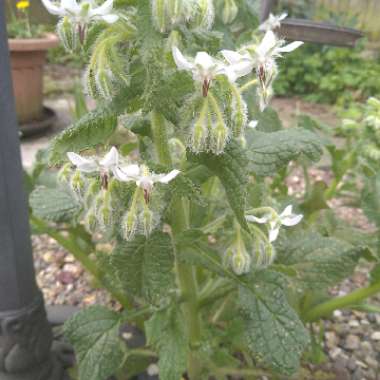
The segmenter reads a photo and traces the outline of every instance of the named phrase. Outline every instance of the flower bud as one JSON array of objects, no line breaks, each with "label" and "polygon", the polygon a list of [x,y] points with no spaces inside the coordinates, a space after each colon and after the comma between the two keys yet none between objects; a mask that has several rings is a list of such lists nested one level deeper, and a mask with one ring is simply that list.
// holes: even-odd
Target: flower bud
[{"label": "flower bud", "polygon": [[181,36],[178,31],[174,30],[172,31],[171,31],[168,38],[167,37],[166,46],[166,51],[171,54],[172,54],[172,51],[173,47],[181,46],[182,42],[181,40]]},{"label": "flower bud", "polygon": [[86,207],[89,208],[93,202],[93,201],[99,192],[100,189],[98,180],[97,179],[93,179],[89,184],[86,191],[84,198]]},{"label": "flower bud", "polygon": [[248,110],[247,105],[240,95],[234,94],[232,100],[232,116],[231,114],[232,121],[232,125],[233,133],[234,137],[238,137],[242,135],[247,124],[248,120]]},{"label": "flower bud", "polygon": [[231,265],[233,270],[237,275],[241,275],[249,272],[251,264],[251,257],[246,253],[242,254],[244,253],[235,252],[231,259]]},{"label": "flower bud", "polygon": [[225,0],[223,9],[222,14],[222,19],[224,24],[228,24],[232,23],[235,19],[238,13],[238,7],[235,1],[233,0]]},{"label": "flower bud", "polygon": [[210,29],[212,27],[214,20],[215,15],[215,11],[213,3],[213,0],[197,0],[197,13],[194,21],[196,26],[202,28],[206,29]]},{"label": "flower bud", "polygon": [[78,170],[76,170],[71,178],[70,182],[70,186],[73,192],[78,195],[81,195],[85,188],[85,180],[83,177],[82,173]]},{"label": "flower bud", "polygon": [[84,219],[84,223],[86,230],[90,233],[94,233],[96,229],[97,225],[97,218],[95,212],[93,208],[91,208],[86,214]]},{"label": "flower bud", "polygon": [[194,125],[191,138],[191,150],[196,153],[199,153],[206,150],[207,141],[208,135],[208,129],[206,125],[201,121],[203,120],[198,120]]},{"label": "flower bud", "polygon": [[214,154],[218,155],[223,153],[229,138],[229,130],[224,123],[218,122],[216,126],[211,129],[210,136],[210,149]]},{"label": "flower bud", "polygon": [[275,261],[276,253],[274,247],[270,243],[259,238],[257,238],[254,245],[254,251],[252,255],[253,259],[253,266],[258,269],[264,269],[271,265]]},{"label": "flower bud", "polygon": [[57,175],[57,180],[62,183],[67,184],[69,183],[71,175],[72,175],[71,164],[72,163],[67,163],[60,169]]},{"label": "flower bud", "polygon": [[138,225],[138,218],[136,213],[134,209],[130,209],[124,216],[123,218],[122,225],[122,233],[125,240],[129,241],[133,239],[136,233]]},{"label": "flower bud", "polygon": [[153,216],[153,212],[147,208],[144,208],[144,210],[141,215],[142,222],[145,236],[149,236],[152,231],[154,227]]},{"label": "flower bud", "polygon": [[182,0],[166,0],[167,2],[167,10],[168,16],[172,24],[174,24],[180,21],[181,21],[182,15],[183,14],[182,9]]},{"label": "flower bud", "polygon": [[80,45],[80,40],[77,28],[77,26],[73,24],[67,16],[58,23],[57,28],[57,33],[66,51],[71,52],[71,53],[76,51]]},{"label": "flower bud", "polygon": [[168,28],[169,22],[169,20],[167,14],[166,0],[151,0],[151,5],[153,22],[156,28],[162,33],[166,32]]},{"label": "flower bud", "polygon": [[95,74],[95,82],[96,88],[98,92],[104,99],[108,99],[111,98],[113,92],[114,82],[114,77],[111,70],[109,69],[98,69],[96,73]]}]

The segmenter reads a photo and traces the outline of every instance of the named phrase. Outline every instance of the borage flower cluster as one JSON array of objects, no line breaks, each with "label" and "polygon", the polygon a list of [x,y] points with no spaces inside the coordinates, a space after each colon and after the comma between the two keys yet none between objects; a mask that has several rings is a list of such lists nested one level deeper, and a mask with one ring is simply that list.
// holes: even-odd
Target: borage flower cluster
[{"label": "borage flower cluster", "polygon": [[[136,233],[143,233],[147,237],[160,222],[160,209],[152,199],[155,183],[167,184],[180,174],[180,170],[173,170],[166,174],[157,174],[149,170],[147,166],[129,162],[121,156],[116,148],[112,147],[104,157],[92,156],[87,157],[71,152],[67,153],[70,163],[62,168],[59,178],[70,184],[71,189],[83,203],[86,209],[85,224],[88,230],[92,232],[98,230],[107,232],[116,227],[116,220],[119,214],[118,206],[124,209],[126,204],[118,205],[120,188],[118,183],[132,184],[132,188],[127,188],[133,194],[126,198],[127,203],[127,211],[121,214],[121,235],[127,240],[132,240]],[[72,165],[77,169],[73,172],[69,169]]]}]

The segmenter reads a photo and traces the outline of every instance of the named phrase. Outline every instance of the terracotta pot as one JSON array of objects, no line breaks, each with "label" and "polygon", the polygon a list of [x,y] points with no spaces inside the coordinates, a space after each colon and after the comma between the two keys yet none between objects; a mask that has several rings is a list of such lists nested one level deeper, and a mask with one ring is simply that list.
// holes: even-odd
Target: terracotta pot
[{"label": "terracotta pot", "polygon": [[18,120],[20,124],[42,119],[43,113],[43,67],[45,63],[47,50],[58,45],[58,38],[54,34],[50,34],[43,38],[33,39],[8,39],[11,59],[13,87],[16,104],[16,109]]}]

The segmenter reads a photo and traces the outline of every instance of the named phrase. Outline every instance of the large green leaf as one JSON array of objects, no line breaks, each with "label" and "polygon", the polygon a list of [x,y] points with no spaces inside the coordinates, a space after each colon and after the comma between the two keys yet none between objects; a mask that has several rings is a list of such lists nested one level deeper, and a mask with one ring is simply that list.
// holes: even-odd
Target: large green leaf
[{"label": "large green leaf", "polygon": [[228,145],[224,153],[220,155],[216,155],[209,153],[193,154],[195,153],[188,152],[188,158],[191,160],[202,164],[208,168],[210,172],[217,176],[224,187],[228,201],[239,222],[244,227],[248,229],[244,214],[247,192],[248,181],[247,168],[248,163],[245,151],[237,141],[233,140]]},{"label": "large green leaf", "polygon": [[249,170],[259,176],[273,175],[280,169],[286,166],[292,160],[303,157],[315,162],[321,158],[322,152],[322,143],[319,137],[315,134],[301,128],[293,128],[270,133],[266,133],[258,131],[249,130],[246,134],[247,140],[247,147],[249,163]]},{"label": "large green leaf", "polygon": [[309,336],[307,331],[294,310],[289,306],[285,294],[285,284],[281,276],[276,272],[264,271],[266,272],[257,273],[254,278],[245,280],[246,284],[239,287],[239,298],[238,300],[242,315],[246,323],[245,330],[246,339],[249,347],[257,359],[275,371],[290,375],[298,370],[300,362],[300,358],[302,354],[309,342]]},{"label": "large green leaf", "polygon": [[380,228],[380,173],[366,180],[366,184],[363,190],[362,197],[362,206],[363,210],[368,218],[373,222]]},{"label": "large green leaf", "polygon": [[56,222],[66,222],[72,220],[78,213],[82,209],[79,203],[72,194],[60,189],[54,188],[48,188],[44,186],[39,186],[30,194],[30,205],[35,216],[44,220]]},{"label": "large green leaf", "polygon": [[159,376],[160,380],[177,380],[181,379],[182,375],[186,370],[188,345],[185,326],[183,324],[183,320],[178,309],[173,308],[156,312],[146,324],[146,334],[148,343],[154,346],[159,353]]},{"label": "large green leaf", "polygon": [[360,247],[356,247],[346,242],[330,237],[324,237],[316,233],[311,232],[307,233],[303,232],[302,234],[292,234],[290,238],[286,240],[279,240],[277,247],[278,261],[283,264],[292,268],[297,274],[293,279],[305,289],[322,289],[337,284],[352,273],[364,248]]},{"label": "large green leaf", "polygon": [[106,141],[114,132],[117,125],[117,116],[114,111],[113,108],[108,105],[98,107],[82,117],[69,128],[65,130],[54,139],[50,148],[50,155],[49,160],[51,164],[56,164],[65,159],[65,153],[71,151],[79,151],[91,148]]},{"label": "large green leaf", "polygon": [[172,245],[169,235],[157,231],[147,238],[141,235],[136,236],[134,240],[127,242],[119,242],[111,256],[111,263],[114,268],[116,276],[125,292],[133,297],[142,297],[148,301],[153,303],[158,302],[168,295],[169,290],[174,286],[174,277],[173,273],[174,263],[174,257]]},{"label": "large green leaf", "polygon": [[66,322],[64,328],[65,334],[69,341],[74,347],[79,368],[79,380],[104,380],[115,373],[123,364],[125,357],[125,345],[119,337],[120,319],[120,315],[101,306],[93,306],[78,313],[72,318]]}]

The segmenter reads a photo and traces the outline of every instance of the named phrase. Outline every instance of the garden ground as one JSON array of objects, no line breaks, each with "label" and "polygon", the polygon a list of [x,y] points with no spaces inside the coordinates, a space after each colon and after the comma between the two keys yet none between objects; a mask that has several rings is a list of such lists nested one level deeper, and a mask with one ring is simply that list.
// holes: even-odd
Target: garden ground
[{"label": "garden ground", "polygon": [[[303,372],[294,379],[299,379],[380,380],[380,319],[380,314],[339,310],[320,327],[326,332],[323,346],[327,359],[324,364],[304,367]],[[66,304],[82,306],[97,304],[108,304],[112,302],[104,291],[96,289],[96,285],[71,255],[66,252],[47,236],[33,236],[33,243],[38,280],[48,304]],[[22,153],[24,165],[30,169],[37,150],[47,146],[53,135],[67,126],[70,122],[74,106],[74,99],[72,92],[75,81],[80,79],[78,70],[55,65],[48,68],[45,80],[46,104],[57,112],[58,121],[52,130],[43,136],[22,140]],[[307,113],[328,125],[336,125],[339,120],[331,107],[308,103],[298,99],[274,99],[273,106],[280,114],[285,126],[291,126],[294,122],[297,113]],[[362,265],[353,276],[331,291],[335,295],[344,295],[368,282],[368,267]],[[342,214],[346,220],[363,229],[370,229],[371,226],[362,214],[348,208],[342,208]],[[294,193],[302,193],[304,184],[301,173],[294,172],[289,180],[289,190]],[[329,173],[324,170],[322,161],[321,167],[310,171],[311,178],[315,181],[322,179],[328,180]],[[380,307],[380,295],[370,301]],[[117,303],[112,306],[118,308]]]}]

